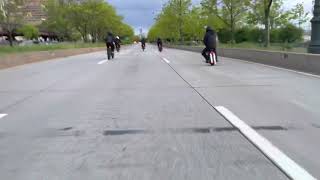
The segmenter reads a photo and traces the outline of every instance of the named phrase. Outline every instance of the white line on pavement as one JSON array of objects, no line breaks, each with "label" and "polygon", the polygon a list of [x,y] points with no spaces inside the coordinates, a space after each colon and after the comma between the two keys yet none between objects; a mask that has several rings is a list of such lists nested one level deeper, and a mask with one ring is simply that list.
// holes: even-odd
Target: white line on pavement
[{"label": "white line on pavement", "polygon": [[170,62],[168,59],[164,58],[162,58],[165,62],[169,64]]},{"label": "white line on pavement", "polygon": [[285,154],[276,147],[269,141],[254,130],[230,111],[226,108],[222,106],[218,106],[214,108],[223,116],[245,136],[258,148],[275,164],[289,177],[294,180],[316,180],[316,178],[315,178],[291,159]]},{"label": "white line on pavement", "polygon": [[105,63],[109,61],[107,60],[103,60],[99,62],[96,64],[100,65]]},{"label": "white line on pavement", "polygon": [[0,119],[8,115],[6,114],[0,114]]}]

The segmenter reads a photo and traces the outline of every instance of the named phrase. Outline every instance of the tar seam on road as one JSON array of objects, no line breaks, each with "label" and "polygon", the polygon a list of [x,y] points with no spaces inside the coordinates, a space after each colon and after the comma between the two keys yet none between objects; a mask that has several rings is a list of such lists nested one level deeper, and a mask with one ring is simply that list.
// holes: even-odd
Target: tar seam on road
[{"label": "tar seam on road", "polygon": [[[224,115],[220,113],[218,109],[209,102],[199,91],[195,88],[185,79],[169,64],[167,63],[170,68],[184,81],[190,86],[190,88],[194,90],[206,103],[210,106],[219,114],[231,125],[237,129],[244,138],[248,140],[248,142],[249,142],[268,159],[269,159],[272,164],[273,164],[282,172],[289,178],[292,179],[292,177],[286,172],[271,158],[255,144],[239,129],[232,124]],[[311,176],[310,180],[317,180]]]},{"label": "tar seam on road", "polygon": [[[132,135],[143,134],[203,134],[216,133],[223,132],[238,131],[238,129],[234,127],[198,127],[192,128],[188,127],[190,128],[176,128],[156,129],[157,130],[151,129],[125,129],[109,130],[105,130],[102,135],[109,136]],[[257,130],[278,131],[285,131],[288,129],[280,126],[254,126],[253,129]]]}]

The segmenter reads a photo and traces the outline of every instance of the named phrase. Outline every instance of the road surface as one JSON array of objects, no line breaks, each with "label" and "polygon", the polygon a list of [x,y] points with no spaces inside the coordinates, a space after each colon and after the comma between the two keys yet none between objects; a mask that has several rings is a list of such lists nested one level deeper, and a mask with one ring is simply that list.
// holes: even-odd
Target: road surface
[{"label": "road surface", "polygon": [[[280,163],[282,157],[286,156],[307,174],[320,179],[319,139],[320,135],[320,78],[223,57],[215,68],[206,65],[199,54],[180,50],[166,49],[161,53],[157,52],[155,47],[148,45],[144,53],[138,45],[124,47],[113,61],[106,61],[106,52],[100,52],[64,58],[0,70],[0,171],[1,179],[33,180],[37,179],[54,180],[120,179],[155,180],[171,179],[176,180],[212,179],[223,180],[261,180],[290,179],[290,167]],[[227,115],[220,111],[218,107],[222,107],[248,125],[263,138],[270,142],[269,147],[263,140],[261,146],[246,133],[248,129],[242,129],[234,125]],[[263,148],[279,149],[282,153],[273,160]]]}]

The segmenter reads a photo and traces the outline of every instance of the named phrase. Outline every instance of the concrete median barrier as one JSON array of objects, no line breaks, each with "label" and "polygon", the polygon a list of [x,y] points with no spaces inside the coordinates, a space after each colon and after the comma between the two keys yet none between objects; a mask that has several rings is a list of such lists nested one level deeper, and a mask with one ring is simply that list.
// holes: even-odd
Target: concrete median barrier
[{"label": "concrete median barrier", "polygon": [[0,57],[0,69],[2,69],[21,65],[31,63],[49,60],[52,59],[70,56],[81,54],[91,53],[92,52],[101,51],[105,49],[104,47],[98,47],[96,48],[84,48],[74,49],[58,50],[48,51],[30,52],[24,53],[12,54],[1,56]]},{"label": "concrete median barrier", "polygon": [[[305,53],[296,53],[286,52],[268,51],[258,50],[227,48],[218,48],[218,55],[224,57],[232,58],[242,60],[258,63],[289,69],[315,74],[320,74],[320,55],[309,54]],[[202,47],[180,46],[169,46],[167,47],[172,48],[184,50],[196,52],[201,52],[203,48]]]}]

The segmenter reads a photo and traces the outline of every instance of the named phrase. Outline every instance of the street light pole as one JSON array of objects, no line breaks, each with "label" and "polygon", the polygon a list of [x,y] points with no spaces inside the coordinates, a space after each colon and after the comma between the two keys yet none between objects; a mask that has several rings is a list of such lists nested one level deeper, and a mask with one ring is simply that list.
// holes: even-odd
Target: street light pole
[{"label": "street light pole", "polygon": [[314,9],[314,13],[313,11],[314,16],[311,21],[312,25],[311,41],[310,44],[308,51],[309,53],[320,54],[320,0],[315,0]]}]

